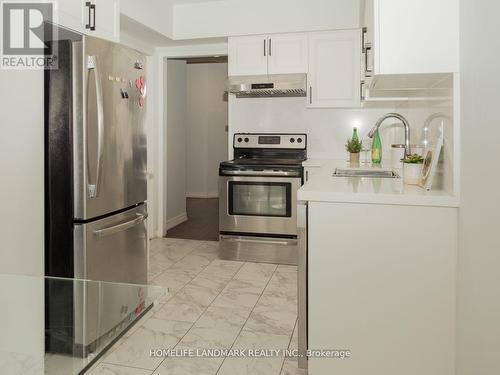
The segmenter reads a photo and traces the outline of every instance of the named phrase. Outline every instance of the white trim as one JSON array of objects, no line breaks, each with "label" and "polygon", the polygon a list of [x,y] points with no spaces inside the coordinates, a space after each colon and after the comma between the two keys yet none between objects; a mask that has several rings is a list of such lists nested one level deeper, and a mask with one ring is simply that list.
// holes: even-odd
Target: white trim
[{"label": "white trim", "polygon": [[156,110],[157,138],[157,152],[158,162],[156,163],[157,167],[158,199],[159,214],[158,223],[158,236],[162,237],[166,234],[167,228],[167,203],[165,198],[167,193],[166,184],[166,176],[165,172],[166,168],[166,142],[164,142],[166,131],[165,127],[164,104],[164,95],[166,98],[166,93],[164,93],[165,80],[164,79],[164,67],[165,59],[161,56],[157,56],[157,81],[158,85],[157,90]]},{"label": "white trim", "polygon": [[155,51],[155,48],[151,46],[146,44],[138,39],[135,38],[127,33],[122,32],[120,36],[120,43],[128,47],[135,49],[144,54],[149,56],[154,55]]},{"label": "white trim", "polygon": [[453,179],[454,177],[453,186],[454,194],[460,204],[461,198],[461,158],[462,150],[461,146],[462,142],[461,137],[461,131],[462,127],[461,120],[461,84],[460,73],[454,73],[453,76],[453,138],[454,136],[453,145]]},{"label": "white trim", "polygon": [[218,192],[186,192],[186,198],[218,198],[219,196]]},{"label": "white trim", "polygon": [[[165,60],[169,58],[182,57],[198,57],[218,55],[228,55],[228,50],[227,43],[221,43],[217,44],[210,44],[190,45],[171,47],[160,47],[155,49],[155,56],[157,63],[157,81],[158,85],[155,106],[157,130],[157,137],[158,147],[157,154],[159,159],[156,165],[156,172],[158,188],[158,202],[159,212],[157,237],[163,237],[166,233],[168,225],[167,220],[167,203],[165,197],[167,196],[166,173],[166,159],[167,155],[166,132],[166,112],[165,104],[167,101],[167,94],[164,89],[165,87],[165,80],[168,76],[165,66]],[[230,152],[232,154],[232,147]]]},{"label": "white trim", "polygon": [[189,57],[200,57],[218,55],[228,55],[228,47],[227,43],[217,43],[215,44],[207,44],[189,45],[166,47],[159,47],[155,50],[160,56],[168,58]]},{"label": "white trim", "polygon": [[166,231],[188,220],[188,217],[186,212],[183,213],[169,220],[167,220],[166,225]]}]

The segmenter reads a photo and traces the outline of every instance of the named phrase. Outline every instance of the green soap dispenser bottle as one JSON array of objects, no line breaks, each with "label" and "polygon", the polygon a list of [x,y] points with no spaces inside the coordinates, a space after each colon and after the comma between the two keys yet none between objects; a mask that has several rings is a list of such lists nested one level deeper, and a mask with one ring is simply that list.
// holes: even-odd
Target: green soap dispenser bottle
[{"label": "green soap dispenser bottle", "polygon": [[381,163],[382,159],[382,145],[378,129],[373,137],[371,153],[372,157],[372,164],[373,164],[377,165]]}]

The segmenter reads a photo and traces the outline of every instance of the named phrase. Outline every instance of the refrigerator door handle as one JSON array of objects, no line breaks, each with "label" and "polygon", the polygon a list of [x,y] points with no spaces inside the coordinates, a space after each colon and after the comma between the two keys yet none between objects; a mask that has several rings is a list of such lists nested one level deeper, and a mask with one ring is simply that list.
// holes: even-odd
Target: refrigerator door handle
[{"label": "refrigerator door handle", "polygon": [[[94,74],[96,99],[97,117],[97,161],[95,179],[94,183],[92,184],[89,176],[88,193],[90,198],[96,198],[99,194],[100,179],[102,171],[102,162],[104,142],[104,124],[103,103],[103,99],[101,81],[98,66],[97,56],[87,56],[87,67],[89,74],[92,70]],[[87,83],[87,99],[89,93]],[[87,141],[87,151],[88,149],[88,139]]]},{"label": "refrigerator door handle", "polygon": [[127,222],[112,226],[98,230],[96,230],[93,232],[96,236],[101,238],[110,235],[115,234],[119,232],[124,231],[137,225],[143,222],[147,219],[148,215],[147,213],[145,214],[137,214],[137,217]]}]

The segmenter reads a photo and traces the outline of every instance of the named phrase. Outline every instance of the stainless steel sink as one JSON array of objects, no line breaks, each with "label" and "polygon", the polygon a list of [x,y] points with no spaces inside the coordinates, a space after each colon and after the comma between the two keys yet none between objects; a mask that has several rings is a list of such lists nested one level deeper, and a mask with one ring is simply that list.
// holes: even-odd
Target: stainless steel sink
[{"label": "stainless steel sink", "polygon": [[337,168],[333,174],[333,177],[358,177],[381,178],[401,178],[398,174],[392,171],[384,170],[371,170],[349,169],[341,169]]}]

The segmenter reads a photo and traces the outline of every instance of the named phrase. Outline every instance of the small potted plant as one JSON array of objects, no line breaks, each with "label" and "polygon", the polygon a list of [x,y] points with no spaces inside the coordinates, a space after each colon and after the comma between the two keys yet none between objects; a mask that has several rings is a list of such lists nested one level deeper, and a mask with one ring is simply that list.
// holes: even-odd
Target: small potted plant
[{"label": "small potted plant", "polygon": [[420,183],[423,165],[424,160],[421,156],[417,154],[414,154],[402,159],[403,165],[404,184],[417,185]]},{"label": "small potted plant", "polygon": [[359,163],[360,159],[360,153],[362,149],[362,142],[358,139],[354,138],[352,139],[348,139],[345,146],[346,146],[346,150],[350,153],[350,162],[353,163]]}]

